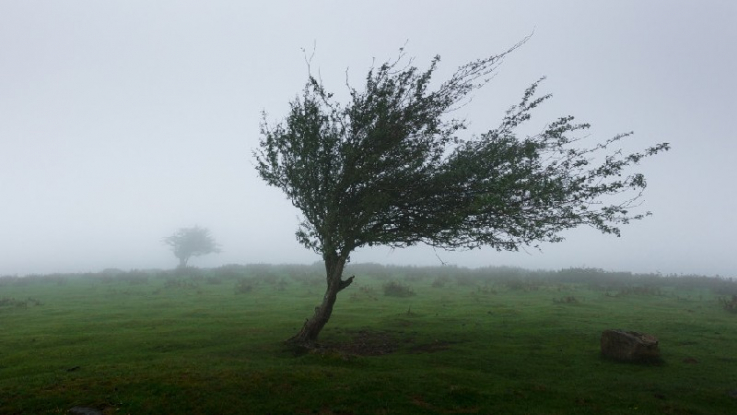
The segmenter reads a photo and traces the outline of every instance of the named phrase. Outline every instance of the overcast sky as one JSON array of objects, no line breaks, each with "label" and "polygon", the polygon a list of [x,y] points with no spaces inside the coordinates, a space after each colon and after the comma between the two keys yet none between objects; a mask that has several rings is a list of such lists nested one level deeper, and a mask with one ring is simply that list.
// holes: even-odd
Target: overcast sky
[{"label": "overcast sky", "polygon": [[462,252],[434,251],[426,246],[394,251],[387,248],[359,249],[351,261],[427,265],[446,263],[472,267],[502,265],[552,269],[581,266],[630,271],[737,276],[735,243],[737,200],[736,189],[737,1],[694,1],[344,1],[60,1],[0,0],[0,274],[100,271],[105,268],[172,268],[178,263],[161,239],[182,227],[202,225],[222,244],[223,253],[192,259],[191,265],[208,267],[231,263],[311,263],[321,258],[295,241],[299,213],[278,189],[269,187],[256,176],[252,151],[258,145],[260,113],[265,110],[273,121],[281,119],[307,78],[304,50],[316,49],[311,68],[339,95],[345,92],[345,73],[358,84],[375,58],[379,62],[395,57],[402,45],[423,69],[436,53],[442,57],[438,81],[468,61],[502,52],[534,31],[532,39],[506,59],[491,83],[476,93],[471,104],[460,110],[471,122],[470,132],[481,133],[497,125],[505,109],[519,100],[525,88],[541,76],[548,76],[540,90],[554,95],[533,117],[532,125],[539,127],[559,116],[568,114],[593,125],[588,140],[599,142],[623,132],[635,131],[624,144],[625,150],[638,150],[659,142],[670,142],[673,150],[645,161],[638,168],[648,180],[643,207],[654,215],[624,228],[621,239],[586,228],[566,232],[566,241],[513,253],[499,253],[491,249]]}]

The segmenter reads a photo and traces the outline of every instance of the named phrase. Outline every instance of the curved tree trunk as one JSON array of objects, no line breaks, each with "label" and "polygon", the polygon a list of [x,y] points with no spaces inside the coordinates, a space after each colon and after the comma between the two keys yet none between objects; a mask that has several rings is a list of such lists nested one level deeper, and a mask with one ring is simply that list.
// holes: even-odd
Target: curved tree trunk
[{"label": "curved tree trunk", "polygon": [[352,276],[346,280],[342,280],[343,269],[347,258],[334,255],[324,255],[327,278],[327,288],[322,302],[319,306],[315,307],[315,311],[312,317],[306,320],[301,330],[294,336],[287,340],[287,343],[304,347],[310,347],[314,346],[321,331],[327,323],[332,313],[334,305],[336,301],[338,292],[349,286],[353,282],[354,276]]}]

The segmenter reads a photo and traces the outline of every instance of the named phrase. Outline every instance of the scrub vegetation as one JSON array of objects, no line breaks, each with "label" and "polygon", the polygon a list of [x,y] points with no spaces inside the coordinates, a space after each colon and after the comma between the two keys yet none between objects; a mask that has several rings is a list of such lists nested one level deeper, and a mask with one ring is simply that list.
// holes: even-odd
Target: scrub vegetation
[{"label": "scrub vegetation", "polygon": [[[733,413],[737,407],[737,335],[734,309],[737,281],[720,277],[637,275],[589,269],[530,271],[516,268],[388,267],[377,265],[351,265],[346,269],[357,277],[315,346],[298,355],[282,341],[295,331],[325,284],[324,268],[319,264],[308,266],[234,265],[205,270],[187,268],[174,271],[107,271],[93,275],[0,276],[0,414],[64,414],[74,406],[94,408],[106,414],[269,414],[489,414],[620,414],[625,413],[692,414]],[[612,328],[646,332],[659,337],[663,363],[655,365],[622,364],[601,358],[599,351],[600,332]]]}]

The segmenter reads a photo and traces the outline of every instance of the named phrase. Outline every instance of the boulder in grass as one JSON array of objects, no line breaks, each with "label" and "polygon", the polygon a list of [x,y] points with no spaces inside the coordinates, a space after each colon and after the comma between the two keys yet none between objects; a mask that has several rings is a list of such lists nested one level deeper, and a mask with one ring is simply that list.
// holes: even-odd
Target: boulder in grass
[{"label": "boulder in grass", "polygon": [[620,330],[606,330],[602,333],[601,340],[601,352],[603,356],[622,362],[633,362],[638,363],[657,362],[661,362],[658,338],[649,334],[637,332]]}]

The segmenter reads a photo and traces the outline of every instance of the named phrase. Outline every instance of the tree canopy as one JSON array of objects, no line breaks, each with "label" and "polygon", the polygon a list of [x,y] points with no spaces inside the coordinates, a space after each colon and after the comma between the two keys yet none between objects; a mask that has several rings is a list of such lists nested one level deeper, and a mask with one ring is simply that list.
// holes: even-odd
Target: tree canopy
[{"label": "tree canopy", "polygon": [[[286,119],[271,126],[264,114],[259,149],[255,153],[258,175],[270,185],[280,188],[304,216],[296,235],[303,245],[322,255],[326,263],[328,291],[344,289],[352,280],[342,281],[340,275],[350,253],[359,247],[377,245],[401,247],[422,243],[446,249],[473,248],[485,245],[500,250],[513,250],[543,242],[561,242],[561,231],[587,224],[607,234],[620,235],[620,226],[642,218],[650,212],[635,212],[647,182],[642,174],[628,170],[645,158],[670,148],[665,142],[631,154],[623,154],[615,145],[632,133],[625,133],[584,147],[584,138],[576,134],[591,127],[567,115],[547,123],[538,134],[521,136],[515,129],[530,119],[533,110],[552,96],[537,94],[543,78],[531,84],[518,104],[511,106],[497,127],[476,135],[466,136],[467,121],[450,117],[455,109],[467,102],[469,94],[486,84],[502,59],[520,44],[501,54],[463,64],[449,79],[433,89],[431,79],[441,59],[435,56],[426,70],[420,70],[400,52],[399,58],[369,69],[363,90],[349,86],[350,100],[340,104],[319,79],[310,75],[302,93],[292,101]],[[299,340],[310,342],[306,333]]]},{"label": "tree canopy", "polygon": [[179,267],[186,267],[188,262],[191,257],[220,252],[219,246],[211,235],[208,229],[196,226],[189,228],[182,228],[172,235],[168,237],[164,238],[163,242],[171,247],[174,254],[179,260]]}]

